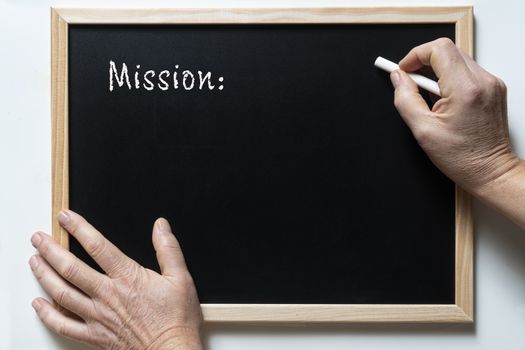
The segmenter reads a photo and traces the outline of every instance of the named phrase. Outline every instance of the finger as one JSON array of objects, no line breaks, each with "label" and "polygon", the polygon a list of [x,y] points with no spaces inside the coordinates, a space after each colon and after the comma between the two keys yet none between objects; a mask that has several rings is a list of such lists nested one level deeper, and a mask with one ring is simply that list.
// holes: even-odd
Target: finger
[{"label": "finger", "polygon": [[475,73],[481,71],[486,72],[483,68],[476,63],[471,57],[462,50],[460,49],[458,49],[459,52],[465,62],[465,63],[470,70]]},{"label": "finger", "polygon": [[37,249],[39,253],[59,275],[89,295],[98,295],[97,288],[103,284],[103,279],[107,277],[99,273],[80,260],[70,252],[66,250],[57,243],[48,235],[42,232],[36,232],[31,239],[33,246]]},{"label": "finger", "polygon": [[55,270],[43,259],[39,255],[35,255],[30,258],[29,263],[32,270],[35,276],[47,294],[60,305],[81,317],[87,316],[91,305],[89,298],[59,276]]},{"label": "finger", "polygon": [[85,342],[89,342],[89,336],[88,327],[86,323],[67,317],[55,308],[46,300],[42,298],[38,298],[33,301],[32,305],[38,316],[45,325],[48,328],[57,334],[76,340]]},{"label": "finger", "polygon": [[391,73],[391,79],[395,89],[394,103],[398,111],[405,122],[416,136],[418,131],[422,130],[427,125],[431,112],[426,102],[420,94],[417,84],[403,71],[398,70]]},{"label": "finger", "polygon": [[58,214],[57,218],[60,223],[71,235],[75,237],[85,250],[104,271],[111,277],[118,277],[126,273],[135,262],[124,254],[81,216],[70,210],[62,211]]},{"label": "finger", "polygon": [[152,241],[156,252],[157,258],[162,274],[166,276],[175,276],[179,271],[187,269],[183,254],[179,243],[175,237],[167,220],[163,218],[158,218],[155,223],[153,229]]},{"label": "finger", "polygon": [[431,66],[436,75],[439,79],[439,85],[444,96],[448,96],[452,87],[460,86],[466,78],[470,76],[470,70],[467,66],[463,57],[458,49],[450,39],[442,38],[431,42],[423,44],[412,49],[399,63],[400,69],[409,72],[415,71],[425,66]]},{"label": "finger", "polygon": [[443,73],[447,71],[450,66],[455,64],[458,60],[462,61],[463,59],[458,49],[450,39],[445,38],[441,38],[415,47],[399,62],[400,69],[411,72],[419,69],[425,66],[431,66],[437,77],[440,78]]}]

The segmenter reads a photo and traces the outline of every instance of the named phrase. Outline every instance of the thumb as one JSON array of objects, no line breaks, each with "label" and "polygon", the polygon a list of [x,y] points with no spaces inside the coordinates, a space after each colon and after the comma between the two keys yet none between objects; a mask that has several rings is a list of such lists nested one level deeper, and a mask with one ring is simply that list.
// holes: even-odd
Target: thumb
[{"label": "thumb", "polygon": [[395,89],[394,104],[404,121],[415,135],[421,130],[423,126],[429,122],[431,112],[426,102],[420,94],[418,86],[410,77],[406,72],[399,70],[395,70],[390,75],[392,83]]},{"label": "thumb", "polygon": [[179,243],[171,231],[171,228],[167,220],[163,218],[158,218],[154,224],[152,238],[153,244],[162,275],[169,276],[174,276],[182,269],[186,270],[187,269],[183,254]]}]

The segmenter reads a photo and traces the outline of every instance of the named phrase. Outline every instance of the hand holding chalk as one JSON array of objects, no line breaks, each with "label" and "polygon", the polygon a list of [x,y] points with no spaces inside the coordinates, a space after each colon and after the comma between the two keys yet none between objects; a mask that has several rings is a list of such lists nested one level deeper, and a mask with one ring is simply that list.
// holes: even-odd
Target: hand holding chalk
[{"label": "hand holding chalk", "polygon": [[[436,95],[441,96],[440,88],[437,82],[430,79],[421,75],[413,73],[407,73],[416,83],[420,87]],[[399,65],[380,56],[375,60],[374,65],[379,68],[384,70],[390,73],[395,70],[399,69]]]},{"label": "hand holding chalk", "polygon": [[[506,87],[502,80],[492,75],[477,64],[467,53],[463,52],[449,38],[441,38],[412,48],[400,62],[401,67],[405,68],[393,82],[394,88],[394,104],[400,115],[412,132],[416,140],[435,165],[462,188],[506,215],[513,221],[525,229],[525,210],[523,210],[523,200],[525,196],[525,161],[521,160],[512,150],[507,122]],[[418,94],[418,85],[431,90],[413,77],[411,81],[405,71],[414,71],[424,67],[431,67],[440,77],[440,86],[447,94],[448,99],[439,101],[431,107]],[[379,57],[375,65],[389,71],[395,70],[398,66]]]}]

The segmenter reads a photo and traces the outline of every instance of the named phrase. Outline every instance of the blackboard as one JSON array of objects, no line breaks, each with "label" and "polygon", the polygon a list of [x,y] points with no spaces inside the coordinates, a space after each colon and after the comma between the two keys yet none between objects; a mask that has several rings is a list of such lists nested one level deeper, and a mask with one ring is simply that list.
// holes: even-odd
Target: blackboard
[{"label": "blackboard", "polygon": [[[123,251],[144,266],[159,270],[150,238],[153,221],[161,215],[169,220],[180,242],[203,304],[390,304],[450,305],[456,303],[456,188],[423,153],[393,107],[393,92],[388,75],[374,68],[373,61],[379,55],[398,61],[414,46],[441,37],[455,38],[455,23],[282,24],[77,24],[68,26],[68,133],[69,207],[83,215]],[[69,247],[74,254],[96,266],[73,238]]]}]

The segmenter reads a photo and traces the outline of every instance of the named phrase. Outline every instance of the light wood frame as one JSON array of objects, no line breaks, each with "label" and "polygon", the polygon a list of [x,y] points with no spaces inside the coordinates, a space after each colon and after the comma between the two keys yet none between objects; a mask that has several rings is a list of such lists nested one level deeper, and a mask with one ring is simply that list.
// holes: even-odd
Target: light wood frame
[{"label": "light wood frame", "polygon": [[[68,249],[68,233],[63,230],[55,219],[58,211],[69,206],[68,141],[68,24],[193,24],[216,23],[235,24],[258,23],[366,23],[455,23],[455,37],[456,45],[472,56],[473,52],[473,8],[468,6],[458,7],[382,7],[360,8],[300,8],[258,9],[89,9],[51,8],[52,96],[52,191],[53,238]],[[400,322],[405,323],[473,323],[473,221],[471,213],[471,200],[468,194],[456,186],[455,304],[446,305],[413,304],[409,305],[381,304],[202,304],[204,319],[209,322],[273,323],[277,322],[304,323]]]}]

